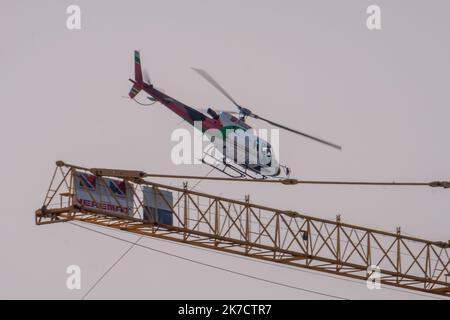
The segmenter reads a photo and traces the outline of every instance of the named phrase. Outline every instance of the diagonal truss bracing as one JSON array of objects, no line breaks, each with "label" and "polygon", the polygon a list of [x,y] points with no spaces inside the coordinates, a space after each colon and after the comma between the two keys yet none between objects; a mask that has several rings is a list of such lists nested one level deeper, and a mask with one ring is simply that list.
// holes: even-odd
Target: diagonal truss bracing
[{"label": "diagonal truss bracing", "polygon": [[[334,221],[308,216],[300,213],[272,208],[251,203],[247,196],[244,202],[190,190],[186,183],[180,188],[166,185],[143,179],[140,171],[127,170],[89,169],[58,162],[43,204],[35,213],[37,225],[75,220],[131,232],[142,235],[180,242],[211,249],[323,272],[366,281],[374,267],[380,271],[380,282],[383,284],[442,295],[450,297],[450,243],[420,239],[402,234],[399,227],[395,233],[372,229],[340,222],[339,215]],[[133,196],[132,210],[125,214],[120,211],[115,213],[103,210],[101,206],[88,207],[81,205],[76,200],[74,184],[74,176],[78,171],[95,174],[100,183],[104,184],[104,176],[123,180],[130,185]],[[173,218],[173,224],[169,225],[154,222],[144,219],[147,209],[143,197],[143,187],[151,187],[170,210]],[[173,199],[166,199],[167,192],[171,192]]]}]

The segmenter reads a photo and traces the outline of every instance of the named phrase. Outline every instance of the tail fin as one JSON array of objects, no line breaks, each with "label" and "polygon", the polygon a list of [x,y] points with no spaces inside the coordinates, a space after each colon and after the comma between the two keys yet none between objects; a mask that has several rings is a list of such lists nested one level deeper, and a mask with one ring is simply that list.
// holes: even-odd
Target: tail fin
[{"label": "tail fin", "polygon": [[135,75],[135,81],[139,83],[141,83],[143,82],[143,78],[141,65],[140,52],[135,50],[134,53],[134,57]]},{"label": "tail fin", "polygon": [[133,99],[143,88],[144,86],[140,56],[140,52],[135,50],[134,53],[134,60],[135,78],[134,80],[130,79],[130,80],[133,84],[133,86],[130,91],[129,93],[129,97]]}]

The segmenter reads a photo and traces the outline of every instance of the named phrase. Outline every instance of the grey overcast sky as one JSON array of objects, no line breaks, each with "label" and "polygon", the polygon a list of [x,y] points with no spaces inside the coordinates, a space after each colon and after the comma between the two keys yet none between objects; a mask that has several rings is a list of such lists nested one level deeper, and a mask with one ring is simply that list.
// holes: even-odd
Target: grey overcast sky
[{"label": "grey overcast sky", "polygon": [[[285,132],[281,132],[281,159],[291,167],[296,178],[307,179],[413,181],[450,180],[449,155],[450,80],[449,1],[420,1],[347,0],[337,1],[200,1],[107,1],[61,0],[23,1],[0,1],[0,113],[2,228],[0,235],[0,298],[50,298],[79,299],[129,245],[64,223],[38,227],[34,225],[34,210],[41,205],[56,159],[92,167],[113,167],[170,173],[205,174],[209,169],[202,166],[174,166],[170,160],[170,135],[180,121],[175,115],[160,105],[143,108],[121,97],[129,92],[129,79],[133,71],[132,50],[140,48],[143,63],[156,86],[192,107],[232,108],[229,102],[191,71],[190,67],[204,68],[214,75],[242,105],[250,107],[259,114],[342,145],[340,152]],[[308,186],[288,187],[257,185],[221,185],[203,182],[198,189],[237,198],[249,193],[253,202],[332,219],[341,213],[343,221],[388,230],[401,226],[405,233],[435,240],[448,241],[450,226],[450,191],[422,188]],[[90,294],[89,298],[265,298],[309,299],[324,298],[320,295],[277,286],[203,267],[135,247]],[[169,252],[299,287],[349,298],[379,299],[384,298],[416,299],[424,296],[402,290],[385,289],[369,291],[362,282],[350,282],[300,270],[294,270],[145,238],[141,243]],[[82,269],[82,291],[66,290],[66,266],[77,263]],[[370,32],[366,27],[366,7],[371,4],[380,5],[382,12],[382,30]],[[82,12],[81,30],[69,31],[66,27],[66,8],[71,4],[80,5]],[[134,242],[136,236],[106,231]]]}]

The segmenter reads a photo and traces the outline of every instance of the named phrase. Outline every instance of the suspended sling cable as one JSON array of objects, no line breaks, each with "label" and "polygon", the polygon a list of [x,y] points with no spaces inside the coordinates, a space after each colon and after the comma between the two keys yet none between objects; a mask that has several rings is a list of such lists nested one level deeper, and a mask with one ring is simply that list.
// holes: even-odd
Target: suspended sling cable
[{"label": "suspended sling cable", "polygon": [[145,173],[144,177],[164,178],[187,179],[198,179],[209,180],[222,181],[245,182],[277,183],[286,185],[309,184],[336,185],[356,185],[379,186],[422,186],[437,187],[450,188],[450,181],[417,182],[374,182],[352,181],[329,181],[309,180],[287,179],[275,179],[271,180],[267,179],[252,179],[217,177],[209,177],[191,176],[177,175],[149,174]]},{"label": "suspended sling cable", "polygon": [[311,180],[302,180],[289,178],[285,179],[256,179],[238,178],[218,177],[183,175],[161,174],[146,173],[146,172],[134,170],[107,169],[101,168],[85,168],[68,164],[61,161],[56,161],[57,166],[65,166],[77,169],[87,170],[98,176],[111,176],[121,178],[132,179],[155,178],[168,178],[175,179],[198,180],[224,181],[233,182],[246,182],[269,183],[275,183],[286,185],[311,184],[330,185],[352,185],[375,186],[421,186],[450,188],[450,181],[413,182],[377,182],[355,181],[333,181]]},{"label": "suspended sling cable", "polygon": [[94,168],[96,169],[89,169],[93,174],[101,176],[114,176],[124,178],[138,179],[147,178],[167,178],[174,179],[197,180],[226,181],[227,182],[246,182],[267,183],[271,183],[287,185],[312,184],[323,185],[351,185],[374,186],[420,186],[450,188],[450,181],[415,182],[377,182],[355,181],[330,181],[314,180],[284,179],[257,179],[235,178],[220,177],[198,176],[183,175],[161,174],[152,174],[139,171],[131,172],[124,172],[120,170],[100,169]]},{"label": "suspended sling cable", "polygon": [[[134,246],[139,247],[171,257],[187,261],[195,264],[200,265],[233,274],[252,279],[275,285],[309,293],[312,293],[331,298],[342,300],[350,300],[347,298],[343,297],[305,288],[278,282],[264,278],[258,277],[250,274],[244,273],[230,269],[199,261],[191,258],[187,258],[182,256],[171,253],[138,243],[142,236],[134,242],[97,230],[86,227],[76,223],[70,223],[71,225],[79,227],[95,233],[101,234],[108,237],[128,243],[132,245],[119,259],[112,267],[116,265]],[[88,294],[90,291],[83,296],[83,300]],[[112,268],[111,268],[106,272],[108,273]]]}]

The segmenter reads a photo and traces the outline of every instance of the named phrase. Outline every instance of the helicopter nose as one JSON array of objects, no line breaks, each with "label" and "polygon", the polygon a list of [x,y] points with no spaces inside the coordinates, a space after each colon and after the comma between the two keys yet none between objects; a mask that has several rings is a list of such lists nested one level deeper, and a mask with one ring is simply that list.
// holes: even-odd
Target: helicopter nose
[{"label": "helicopter nose", "polygon": [[276,172],[274,175],[275,176],[279,176],[281,172],[281,169],[279,165]]}]

